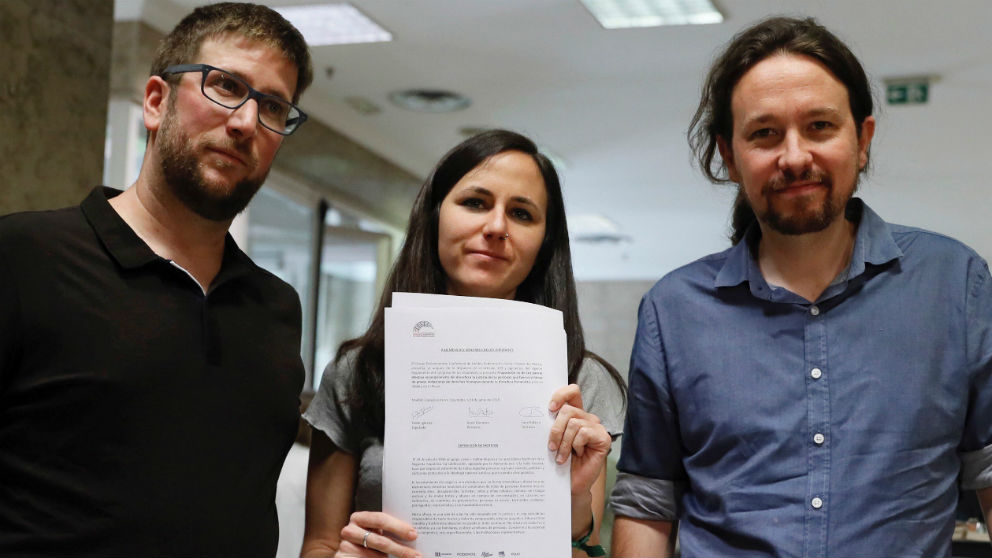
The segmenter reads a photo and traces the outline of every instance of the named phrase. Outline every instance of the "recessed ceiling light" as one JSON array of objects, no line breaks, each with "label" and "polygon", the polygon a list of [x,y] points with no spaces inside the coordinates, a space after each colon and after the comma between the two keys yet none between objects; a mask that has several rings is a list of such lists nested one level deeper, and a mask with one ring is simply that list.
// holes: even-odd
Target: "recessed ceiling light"
[{"label": "recessed ceiling light", "polygon": [[723,16],[710,0],[580,0],[604,28],[609,29],[637,27],[649,27],[667,25],[707,24],[723,22]]},{"label": "recessed ceiling light", "polygon": [[303,35],[310,46],[381,42],[392,41],[392,34],[378,25],[363,13],[348,3],[328,4],[289,6],[273,8],[294,25]]},{"label": "recessed ceiling light", "polygon": [[397,106],[410,110],[421,112],[437,113],[450,112],[466,108],[471,104],[470,99],[457,93],[442,90],[422,89],[410,89],[390,93],[388,97]]}]

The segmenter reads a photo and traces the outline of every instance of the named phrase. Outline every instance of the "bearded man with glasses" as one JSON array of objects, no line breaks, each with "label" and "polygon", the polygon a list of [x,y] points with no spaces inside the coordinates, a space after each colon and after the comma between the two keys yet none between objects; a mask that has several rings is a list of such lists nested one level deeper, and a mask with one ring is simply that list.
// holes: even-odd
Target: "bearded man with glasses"
[{"label": "bearded man with glasses", "polygon": [[295,103],[312,80],[310,55],[301,34],[275,11],[251,4],[226,3],[200,7],[183,19],[159,46],[145,90],[143,108],[148,141],[140,176],[125,192],[98,187],[78,207],[5,216],[0,227],[0,555],[159,555],[274,554],[279,536],[274,498],[278,474],[297,431],[299,395],[304,377],[300,356],[301,312],[298,296],[289,285],[257,267],[234,243],[227,229],[264,181],[280,144],[307,119]]}]

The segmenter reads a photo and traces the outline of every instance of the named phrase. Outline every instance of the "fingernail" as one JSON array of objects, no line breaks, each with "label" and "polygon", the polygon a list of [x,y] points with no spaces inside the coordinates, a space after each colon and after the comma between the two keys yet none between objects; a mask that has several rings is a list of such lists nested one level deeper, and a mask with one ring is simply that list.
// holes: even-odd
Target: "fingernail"
[{"label": "fingernail", "polygon": [[417,537],[417,534],[415,530],[413,529],[411,529],[408,534],[408,538],[411,539],[413,539]]},{"label": "fingernail", "polygon": [[556,461],[559,465],[560,464],[564,463],[566,458],[565,457],[564,455],[558,455]]},{"label": "fingernail", "polygon": [[553,442],[549,442],[548,449],[551,451],[556,451],[557,449],[557,445]]}]

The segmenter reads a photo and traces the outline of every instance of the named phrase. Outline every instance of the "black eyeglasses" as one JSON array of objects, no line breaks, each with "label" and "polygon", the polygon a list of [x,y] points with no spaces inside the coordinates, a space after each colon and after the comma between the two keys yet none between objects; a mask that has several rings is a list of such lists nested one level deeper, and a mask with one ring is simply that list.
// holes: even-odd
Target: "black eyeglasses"
[{"label": "black eyeglasses", "polygon": [[250,86],[242,79],[224,70],[205,64],[186,64],[167,67],[160,76],[190,72],[202,72],[201,91],[204,96],[217,104],[229,109],[237,109],[250,99],[256,100],[258,107],[258,121],[264,127],[282,135],[290,135],[307,119],[307,115],[292,103],[277,96],[261,93]]}]

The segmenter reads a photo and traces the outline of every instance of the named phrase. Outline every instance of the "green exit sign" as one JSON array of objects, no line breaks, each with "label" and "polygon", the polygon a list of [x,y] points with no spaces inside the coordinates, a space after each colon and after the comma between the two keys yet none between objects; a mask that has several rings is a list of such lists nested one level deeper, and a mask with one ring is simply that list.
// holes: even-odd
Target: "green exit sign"
[{"label": "green exit sign", "polygon": [[929,96],[929,80],[920,80],[916,81],[887,82],[887,102],[891,105],[918,104],[923,104],[927,103]]}]

